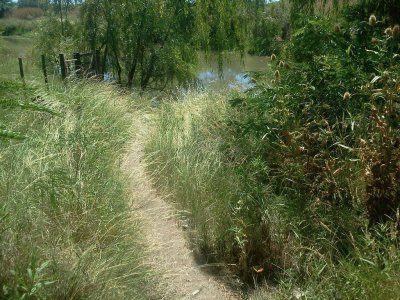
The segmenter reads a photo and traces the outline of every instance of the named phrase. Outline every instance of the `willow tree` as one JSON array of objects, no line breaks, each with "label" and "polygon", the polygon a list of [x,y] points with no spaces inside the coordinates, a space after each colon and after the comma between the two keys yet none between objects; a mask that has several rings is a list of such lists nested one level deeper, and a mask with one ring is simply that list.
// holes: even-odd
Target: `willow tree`
[{"label": "willow tree", "polygon": [[227,50],[237,50],[243,52],[246,38],[246,20],[248,15],[246,11],[248,1],[244,0],[150,0],[88,0],[83,3],[82,15],[87,46],[92,50],[102,48],[102,57],[104,72],[112,70],[118,75],[119,80],[125,80],[129,86],[138,85],[143,89],[150,85],[164,86],[168,83],[176,80],[183,82],[193,77],[194,66],[197,60],[197,50],[201,49],[209,51],[214,50],[221,53]]}]

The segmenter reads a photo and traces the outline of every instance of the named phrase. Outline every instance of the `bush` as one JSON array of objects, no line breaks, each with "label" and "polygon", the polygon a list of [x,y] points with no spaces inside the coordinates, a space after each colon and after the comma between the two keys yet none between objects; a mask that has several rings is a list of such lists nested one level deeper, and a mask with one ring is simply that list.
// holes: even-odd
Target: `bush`
[{"label": "bush", "polygon": [[268,55],[279,52],[282,42],[280,34],[282,30],[281,25],[278,21],[269,17],[263,17],[259,23],[255,25],[253,30],[250,44],[250,48],[249,52],[252,54],[261,55]]},{"label": "bush", "polygon": [[[261,168],[254,170],[240,167],[254,181],[253,190],[258,191],[257,185],[271,188],[275,194],[281,195],[279,215],[284,218],[287,232],[294,231],[297,242],[292,242],[292,252],[297,253],[303,248],[302,257],[288,259],[291,263],[281,266],[287,273],[285,280],[294,280],[289,286],[313,283],[325,268],[335,276],[341,272],[341,265],[357,267],[350,261],[359,254],[358,248],[364,235],[360,233],[368,222],[373,241],[384,240],[386,244],[379,249],[369,249],[373,254],[383,253],[386,260],[391,250],[395,254],[384,264],[388,269],[393,268],[390,277],[398,270],[398,212],[400,208],[400,197],[399,134],[400,99],[398,91],[400,71],[398,61],[400,50],[397,43],[400,37],[393,34],[380,23],[370,25],[367,21],[345,23],[337,30],[322,18],[306,22],[305,27],[295,33],[291,44],[287,46],[280,62],[272,64],[270,74],[259,76],[257,87],[231,102],[236,112],[231,123],[235,133],[232,141],[227,140],[226,148],[235,153],[236,159],[247,164],[255,160]],[[375,231],[380,222],[393,229],[383,234]],[[357,281],[367,280],[358,270]],[[371,271],[376,277],[381,271],[377,268]],[[396,289],[399,283],[388,281]],[[340,297],[354,292],[347,290]],[[328,297],[336,298],[338,294],[333,294]],[[324,291],[318,291],[318,295],[324,295]],[[276,78],[271,81],[272,73]],[[322,46],[315,49],[317,43]],[[340,279],[338,285],[346,279]],[[368,289],[364,282],[363,288]]]},{"label": "bush", "polygon": [[346,34],[343,33],[339,27],[339,31],[334,30],[335,26],[332,22],[320,17],[315,17],[306,19],[308,20],[302,24],[301,28],[296,30],[293,35],[290,48],[290,53],[294,60],[298,62],[310,62],[313,58],[323,54],[336,54],[338,49],[342,49],[345,44]]},{"label": "bush", "polygon": [[4,36],[8,36],[15,35],[15,34],[17,31],[17,26],[15,25],[6,25],[2,30],[2,35]]},{"label": "bush", "polygon": [[80,25],[65,21],[63,25],[64,31],[64,37],[61,33],[62,31],[61,24],[58,18],[54,16],[50,16],[45,19],[40,21],[35,31],[35,48],[39,54],[45,54],[48,59],[49,64],[54,64],[58,61],[59,53],[73,53],[80,49],[84,50]]},{"label": "bush", "polygon": [[14,19],[7,18],[5,19],[1,19],[0,22],[0,31],[1,35],[5,36],[18,35],[24,35],[29,33],[33,31],[36,27],[37,26],[36,21],[29,21]]}]

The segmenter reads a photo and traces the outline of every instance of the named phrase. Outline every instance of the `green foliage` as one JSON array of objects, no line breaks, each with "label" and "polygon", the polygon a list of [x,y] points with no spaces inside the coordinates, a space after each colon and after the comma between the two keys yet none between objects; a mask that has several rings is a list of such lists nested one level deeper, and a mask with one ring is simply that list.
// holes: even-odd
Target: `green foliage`
[{"label": "green foliage", "polygon": [[399,1],[393,0],[380,1],[366,0],[360,0],[357,4],[350,8],[350,13],[348,16],[350,20],[359,19],[357,20],[367,19],[372,13],[376,14],[378,18],[385,18],[385,22],[389,22],[393,24],[400,22],[400,5]]},{"label": "green foliage", "polygon": [[21,131],[25,131],[28,129],[20,126],[17,133],[14,128],[17,123],[13,122],[16,116],[20,116],[23,118],[31,112],[40,112],[47,113],[54,116],[61,116],[62,114],[51,107],[51,104],[46,101],[43,96],[37,95],[28,99],[27,94],[33,93],[33,88],[25,88],[22,83],[18,83],[10,81],[0,81],[0,87],[2,90],[0,94],[0,109],[3,113],[3,118],[0,124],[0,138],[7,139],[24,139],[25,135]]},{"label": "green foliage", "polygon": [[20,36],[27,35],[34,31],[37,25],[36,21],[19,20],[12,18],[9,18],[5,19],[1,19],[0,22],[0,31],[2,36],[13,36],[18,35]]},{"label": "green foliage", "polygon": [[5,26],[2,30],[2,35],[5,36],[15,35],[17,31],[17,27],[14,25],[9,25]]},{"label": "green foliage", "polygon": [[250,24],[249,26],[251,34],[249,40],[249,52],[258,55],[269,55],[279,52],[284,40],[288,38],[290,23],[290,9],[287,1],[279,1],[279,2],[262,5],[257,5],[253,8],[250,8],[248,14],[250,15],[249,20]]},{"label": "green foliage", "polygon": [[120,82],[123,75],[129,86],[135,84],[143,89],[152,82],[157,86],[164,86],[166,81],[177,75],[178,79],[192,78],[190,67],[195,58],[193,52],[189,50],[187,43],[188,32],[192,26],[191,16],[188,3],[180,1],[119,1],[110,3],[109,1],[86,1],[82,10],[84,29],[84,33],[86,37],[86,45],[91,50],[103,48],[103,55],[102,60],[103,72],[113,71]]},{"label": "green foliage", "polygon": [[[368,20],[345,22],[336,27],[322,18],[304,21],[303,26],[294,33],[291,43],[285,48],[284,55],[278,63],[272,61],[270,73],[257,79],[259,85],[242,97],[233,102],[237,117],[230,124],[235,130],[234,143],[229,141],[227,149],[234,149],[239,161],[250,162],[257,158],[260,165],[261,181],[255,175],[251,176],[258,184],[270,187],[277,194],[284,196],[279,201],[283,208],[280,212],[296,234],[299,245],[312,250],[304,252],[304,259],[310,259],[316,266],[310,266],[299,259],[287,264],[289,272],[286,278],[292,278],[291,288],[306,277],[312,284],[328,265],[333,274],[342,272],[337,263],[354,266],[346,260],[354,255],[359,241],[353,243],[352,238],[359,235],[366,222],[372,226],[380,222],[387,222],[396,228],[396,212],[400,208],[399,187],[400,169],[396,162],[399,158],[399,100],[398,82],[400,71],[398,64],[400,50],[398,46],[399,37],[384,29],[384,23],[369,24]],[[392,231],[396,238],[391,239],[389,234],[381,238],[389,241],[382,251],[386,252],[393,248],[398,253],[397,241],[398,231]],[[394,267],[391,277],[397,270],[397,254],[387,262],[389,268]],[[380,277],[378,269],[370,270],[372,275]],[[370,290],[366,284],[362,283],[362,289]],[[355,291],[347,290],[343,292],[352,295]],[[314,250],[320,258],[312,258]],[[243,167],[244,174],[253,174]],[[393,294],[388,287],[388,299]],[[391,282],[392,286],[397,286],[399,282]],[[318,295],[324,295],[325,291],[318,291]],[[345,297],[333,294],[328,297]],[[276,79],[270,81],[272,73]],[[334,293],[340,293],[333,287]],[[322,256],[324,263],[320,265]]]},{"label": "green foliage", "polygon": [[[48,0],[18,0],[18,7],[23,8],[45,8],[49,5],[50,1]],[[54,2],[56,2],[55,0]]]},{"label": "green foliage", "polygon": [[2,18],[5,14],[12,6],[12,4],[11,0],[0,0],[0,18]]},{"label": "green foliage", "polygon": [[[58,61],[59,54],[63,53],[66,55],[70,55],[83,47],[81,28],[79,24],[75,24],[65,20],[62,25],[60,21],[55,15],[51,15],[40,21],[35,31],[35,52],[38,58],[41,54],[45,54],[49,64],[52,65]],[[61,35],[63,31],[65,35]]]},{"label": "green foliage", "polygon": [[49,265],[50,261],[44,261],[40,266],[36,266],[37,262],[33,255],[31,260],[31,264],[26,270],[26,274],[21,274],[13,270],[9,273],[16,279],[14,279],[17,283],[12,291],[7,285],[3,285],[3,290],[4,296],[9,297],[15,297],[21,299],[46,298],[46,295],[44,291],[46,287],[55,283],[54,281],[49,281],[45,279],[44,272]]},{"label": "green foliage", "polygon": [[281,25],[278,21],[270,17],[266,17],[264,18],[260,18],[261,21],[254,26],[253,31],[253,36],[251,40],[251,44],[249,52],[254,54],[255,53],[261,55],[267,55],[279,52],[279,41],[276,39],[279,39],[281,30],[282,30]]},{"label": "green foliage", "polygon": [[[301,28],[295,31],[291,40],[291,44],[290,53],[297,62],[308,62],[323,54],[330,54],[334,55],[337,54],[338,50],[343,48],[346,43],[346,37],[339,29],[338,32],[334,31],[335,25],[328,21],[317,17],[312,18],[305,18],[305,21]],[[318,43],[318,47],[316,47],[316,43]]]},{"label": "green foliage", "polygon": [[[112,2],[103,0],[85,1],[82,10],[82,18],[86,40],[86,45],[91,51],[100,47],[103,51],[102,63],[104,72],[112,71],[120,82],[126,81],[128,86],[138,86],[143,89],[150,85],[161,88],[177,79],[181,83],[189,82],[194,78],[193,69],[197,59],[196,51],[200,48],[207,50],[217,50],[220,54],[224,51],[237,49],[244,52],[245,29],[244,1],[198,1],[194,4],[189,1],[177,0],[127,1],[121,0]],[[219,60],[222,64],[222,55]]]},{"label": "green foliage", "polygon": [[[14,8],[7,11],[7,16],[1,19],[1,12],[0,15],[0,34],[3,36],[21,35],[25,35],[32,32],[36,28],[37,24],[37,19],[44,15],[42,9],[32,8]],[[1,1],[0,6],[1,8]]]},{"label": "green foliage", "polygon": [[245,280],[256,282],[264,278],[279,281],[275,298],[346,299],[376,298],[391,299],[398,297],[399,283],[396,275],[399,271],[399,163],[400,110],[399,83],[399,28],[384,31],[387,24],[379,18],[374,23],[367,20],[341,20],[339,25],[321,17],[298,21],[303,27],[297,29],[276,62],[272,60],[268,74],[253,74],[258,84],[255,88],[233,97],[229,102],[209,101],[182,103],[163,106],[156,122],[157,126],[148,148],[153,162],[150,167],[162,178],[158,183],[169,192],[190,223],[193,239],[201,250],[220,261],[235,265],[234,271]]}]

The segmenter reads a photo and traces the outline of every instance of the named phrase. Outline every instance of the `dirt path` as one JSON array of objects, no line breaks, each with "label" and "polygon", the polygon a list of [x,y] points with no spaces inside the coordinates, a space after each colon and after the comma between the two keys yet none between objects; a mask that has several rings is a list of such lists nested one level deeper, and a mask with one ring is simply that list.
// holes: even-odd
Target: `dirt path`
[{"label": "dirt path", "polygon": [[159,197],[152,186],[149,176],[146,172],[143,149],[143,142],[148,132],[148,119],[144,116],[134,116],[136,137],[128,152],[127,156],[123,163],[123,168],[130,178],[132,194],[132,210],[136,217],[140,218],[143,225],[143,232],[145,240],[150,247],[146,260],[155,270],[164,275],[160,280],[161,299],[239,299],[239,297],[230,292],[226,286],[215,277],[204,272],[207,266],[197,264],[184,236],[184,232],[178,221],[171,206]]}]

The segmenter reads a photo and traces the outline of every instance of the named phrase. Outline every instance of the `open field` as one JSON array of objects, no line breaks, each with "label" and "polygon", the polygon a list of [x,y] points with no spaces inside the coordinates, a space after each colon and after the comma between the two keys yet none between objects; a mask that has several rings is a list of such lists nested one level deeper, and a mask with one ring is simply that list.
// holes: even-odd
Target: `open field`
[{"label": "open field", "polygon": [[18,61],[18,56],[23,58],[25,78],[29,81],[34,80],[38,80],[41,75],[39,67],[40,57],[33,51],[32,38],[26,37],[16,36],[12,36],[6,37],[0,36],[0,79],[20,79]]}]

